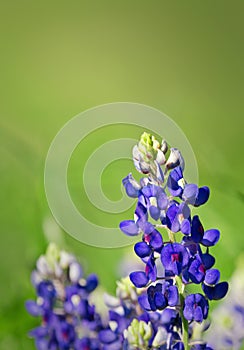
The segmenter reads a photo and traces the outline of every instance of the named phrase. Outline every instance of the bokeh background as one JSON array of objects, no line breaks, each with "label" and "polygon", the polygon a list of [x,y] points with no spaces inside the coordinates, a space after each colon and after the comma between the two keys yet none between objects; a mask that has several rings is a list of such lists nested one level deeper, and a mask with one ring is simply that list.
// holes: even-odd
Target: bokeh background
[{"label": "bokeh background", "polygon": [[[137,102],[149,105],[166,113],[179,125],[188,137],[197,158],[201,184],[210,185],[212,193],[209,203],[199,211],[206,227],[219,227],[223,237],[213,252],[218,256],[217,266],[221,268],[223,278],[229,278],[235,266],[236,259],[244,249],[243,218],[244,191],[243,184],[243,141],[244,41],[244,1],[209,0],[203,1],[146,1],[142,0],[104,1],[7,1],[1,0],[0,4],[1,50],[1,122],[1,180],[0,309],[0,349],[27,350],[34,348],[33,342],[25,334],[37,323],[24,310],[24,300],[33,297],[34,293],[29,278],[37,257],[45,250],[48,240],[56,240],[62,247],[75,252],[84,263],[85,270],[99,273],[101,282],[109,292],[114,291],[119,261],[132,247],[109,250],[90,247],[82,244],[60,230],[52,219],[44,193],[43,176],[45,159],[50,143],[60,128],[76,114],[100,104],[119,101]],[[69,185],[78,207],[88,219],[106,225],[119,222],[121,218],[132,214],[130,210],[121,216],[98,213],[87,201],[81,179],[82,169],[88,156],[99,143],[108,141],[113,137],[139,137],[141,129],[125,127],[106,127],[95,132],[85,140],[85,149],[75,152],[69,171]],[[112,199],[119,199],[121,195],[120,181],[133,167],[129,161],[118,161],[108,166],[101,178],[105,194]]]}]

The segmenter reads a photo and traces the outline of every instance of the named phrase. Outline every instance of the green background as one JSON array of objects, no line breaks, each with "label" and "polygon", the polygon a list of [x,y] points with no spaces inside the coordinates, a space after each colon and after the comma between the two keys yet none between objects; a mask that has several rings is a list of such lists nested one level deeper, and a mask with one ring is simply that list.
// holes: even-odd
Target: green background
[{"label": "green background", "polygon": [[[50,212],[46,200],[43,183],[44,162],[50,143],[60,128],[75,115],[89,108],[106,103],[119,101],[138,102],[157,108],[171,117],[182,129],[190,141],[199,165],[200,183],[209,185],[213,193],[207,206],[199,209],[205,226],[220,228],[223,238],[214,250],[218,258],[217,266],[221,268],[223,278],[229,278],[235,266],[235,260],[244,248],[244,239],[242,223],[244,192],[243,185],[243,136],[244,46],[243,42],[244,28],[244,1],[146,1],[142,0],[104,1],[4,1],[0,2],[1,52],[1,159],[1,253],[0,275],[1,279],[0,296],[0,349],[23,350],[33,349],[33,341],[27,338],[26,332],[38,322],[25,313],[24,300],[35,295],[28,278],[36,260],[48,243],[43,231],[53,232]],[[97,249],[83,245],[63,232],[60,239],[62,247],[75,252],[85,264],[87,271],[99,273],[102,284],[110,291],[114,290],[117,264],[128,249]],[[70,188],[78,204],[88,218],[94,218],[93,209],[82,195],[78,173],[95,142],[103,142],[115,136],[122,137],[130,135],[138,137],[140,130],[114,127],[92,134],[86,142],[86,151],[75,154],[70,171]],[[120,182],[125,173],[132,170],[130,162],[117,162],[106,169],[103,179],[104,192],[112,199],[120,198]],[[111,220],[119,222],[120,218],[99,213],[99,220],[108,225]]]}]

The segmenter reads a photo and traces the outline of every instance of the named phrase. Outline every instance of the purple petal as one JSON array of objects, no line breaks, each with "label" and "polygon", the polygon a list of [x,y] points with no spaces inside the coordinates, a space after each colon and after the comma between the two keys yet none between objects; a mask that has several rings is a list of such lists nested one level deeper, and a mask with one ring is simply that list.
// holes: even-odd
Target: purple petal
[{"label": "purple petal", "polygon": [[183,188],[179,185],[179,181],[184,178],[183,177],[183,176],[181,167],[177,167],[173,170],[172,170],[168,178],[167,185],[168,188],[171,195],[175,197],[177,197],[181,195],[183,191]]},{"label": "purple petal", "polygon": [[143,309],[147,311],[149,311],[151,309],[150,305],[148,301],[148,297],[147,294],[143,294],[138,297],[138,302]]},{"label": "purple petal", "polygon": [[198,207],[198,206],[202,205],[207,202],[208,198],[209,200],[210,191],[208,187],[206,186],[199,188],[198,196],[197,196],[194,206]]},{"label": "purple petal", "polygon": [[177,219],[178,211],[178,207],[174,202],[168,209],[166,213],[166,221],[168,228],[172,230],[174,232],[178,232],[180,228],[180,224],[178,218]]},{"label": "purple petal", "polygon": [[188,219],[184,219],[181,224],[181,228],[180,228],[182,233],[186,235],[189,235],[191,232],[191,225],[189,220]]},{"label": "purple petal", "polygon": [[194,216],[192,220],[191,234],[192,240],[196,243],[200,243],[202,239],[204,234],[204,230],[200,220],[198,216]]},{"label": "purple petal", "polygon": [[125,220],[120,223],[120,228],[122,232],[130,236],[134,236],[139,234],[139,228],[135,222],[136,221],[130,220]]},{"label": "purple petal", "polygon": [[217,284],[220,278],[220,273],[218,269],[210,269],[206,271],[206,274],[204,282],[209,285],[213,285]]},{"label": "purple petal", "polygon": [[215,258],[211,255],[208,253],[203,254],[201,255],[201,259],[204,265],[206,270],[211,268],[215,263]]},{"label": "purple petal", "polygon": [[179,302],[179,297],[178,288],[175,286],[170,286],[168,289],[168,305],[171,306],[176,306]]},{"label": "purple petal", "polygon": [[145,273],[149,280],[153,282],[156,280],[157,276],[157,271],[153,255],[148,259],[145,269]]},{"label": "purple petal", "polygon": [[216,229],[211,229],[204,232],[203,238],[201,242],[203,245],[208,247],[213,246],[217,243],[220,237],[220,232]]},{"label": "purple petal", "polygon": [[137,206],[135,211],[135,215],[137,219],[137,220],[134,221],[140,220],[143,221],[147,221],[148,217],[147,208],[139,202],[138,201]]},{"label": "purple petal", "polygon": [[146,286],[149,281],[149,280],[145,272],[141,271],[134,271],[136,272],[132,272],[129,277],[130,277],[131,282],[138,288],[141,288]]},{"label": "purple petal", "polygon": [[38,305],[35,301],[29,300],[27,301],[26,301],[25,305],[26,309],[28,312],[30,314],[35,317],[38,316],[42,315],[43,313],[43,311],[40,305]]},{"label": "purple petal", "polygon": [[197,306],[194,310],[194,320],[197,322],[202,322],[203,320],[203,314],[202,310],[200,306]]},{"label": "purple petal", "polygon": [[139,242],[135,244],[134,249],[135,253],[141,258],[143,258],[150,255],[151,251],[151,249],[149,245],[144,242]]},{"label": "purple petal", "polygon": [[35,338],[39,338],[46,337],[48,334],[48,328],[42,326],[38,326],[40,327],[37,327],[31,330],[29,333],[30,336]]},{"label": "purple petal", "polygon": [[157,200],[157,204],[159,209],[161,210],[165,210],[167,208],[168,204],[168,198],[164,191],[163,191],[158,195]]},{"label": "purple petal", "polygon": [[106,330],[101,330],[99,333],[99,340],[103,343],[104,343],[108,344],[113,342],[117,339],[117,335],[113,331],[109,329],[104,329]]},{"label": "purple petal", "polygon": [[213,286],[208,286],[204,284],[203,283],[202,288],[209,300],[218,300],[224,298],[227,293],[228,289],[228,283],[226,282],[222,282],[212,287]]},{"label": "purple petal", "polygon": [[162,293],[158,292],[156,292],[154,298],[155,305],[157,309],[161,310],[165,308],[167,304],[166,305],[166,300]]},{"label": "purple petal", "polygon": [[131,183],[127,183],[125,186],[125,189],[128,196],[133,198],[137,198],[139,193],[139,190],[134,187]]},{"label": "purple petal", "polygon": [[184,200],[191,204],[194,204],[196,200],[198,193],[198,186],[194,184],[187,184],[184,189],[182,196],[183,200]]},{"label": "purple petal", "polygon": [[163,244],[163,240],[162,236],[159,231],[158,232],[155,228],[154,230],[150,235],[150,240],[149,242],[151,247],[158,251],[159,250],[162,248]]},{"label": "purple petal", "polygon": [[157,221],[159,219],[161,211],[160,210],[158,207],[152,205],[152,206],[149,207],[149,211],[152,218]]}]

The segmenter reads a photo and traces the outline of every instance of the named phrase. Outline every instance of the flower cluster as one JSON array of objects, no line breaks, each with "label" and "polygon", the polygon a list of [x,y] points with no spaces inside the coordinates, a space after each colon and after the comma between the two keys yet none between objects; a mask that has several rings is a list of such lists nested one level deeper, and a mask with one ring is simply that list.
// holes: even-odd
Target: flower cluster
[{"label": "flower cluster", "polygon": [[89,297],[98,284],[98,280],[96,276],[92,274],[85,279],[80,265],[73,255],[58,249],[54,244],[49,244],[46,255],[42,255],[37,261],[36,268],[32,274],[32,282],[35,288],[37,296],[36,301],[30,300],[26,302],[27,311],[33,316],[40,316],[42,321],[40,326],[32,330],[30,334],[35,340],[36,348],[41,350],[52,349],[59,349],[63,350],[70,349],[80,350],[91,349],[99,349],[99,343],[97,338],[97,334],[102,328],[102,321],[94,306],[89,303]]},{"label": "flower cluster", "polygon": [[[106,314],[100,314],[92,301],[92,295],[98,284],[98,278],[92,274],[85,278],[81,266],[73,255],[58,249],[54,244],[50,244],[45,255],[40,257],[32,274],[32,281],[38,298],[26,302],[26,307],[30,315],[41,317],[41,325],[30,332],[38,350],[157,350],[209,350],[213,349],[203,337],[196,336],[196,325],[202,325],[201,330],[206,330],[209,325],[206,321],[209,309],[209,301],[222,299],[228,291],[228,282],[220,282],[220,271],[214,267],[215,259],[209,250],[219,241],[220,233],[217,229],[204,229],[198,215],[193,214],[194,210],[208,201],[210,191],[208,187],[199,187],[195,184],[187,183],[184,177],[184,160],[179,150],[175,148],[170,149],[165,141],[159,142],[151,135],[144,133],[139,142],[133,149],[133,158],[136,169],[144,175],[138,183],[131,174],[122,180],[128,196],[137,199],[134,219],[121,222],[120,229],[129,236],[139,236],[140,240],[134,246],[134,253],[140,258],[142,269],[131,272],[130,275],[117,282],[116,296],[104,295]],[[191,294],[189,288],[193,284],[200,290]],[[238,311],[243,305],[238,305]]]},{"label": "flower cluster", "polygon": [[[177,349],[189,349],[191,335],[189,325],[192,321],[201,322],[208,317],[209,300],[219,300],[226,295],[228,288],[228,282],[220,282],[220,271],[214,267],[215,259],[210,253],[210,248],[216,244],[220,237],[220,232],[216,229],[204,229],[198,215],[193,215],[193,209],[206,203],[210,193],[208,186],[198,187],[198,185],[187,182],[183,175],[185,164],[180,151],[175,148],[168,149],[168,144],[163,140],[161,144],[152,136],[144,132],[139,142],[133,149],[133,158],[136,169],[144,175],[138,183],[130,173],[123,181],[127,195],[133,198],[137,198],[134,220],[127,220],[120,223],[120,228],[122,232],[130,236],[141,235],[142,240],[134,245],[135,252],[145,265],[145,269],[141,271],[135,271],[130,274],[131,282],[138,288],[144,288],[138,299],[140,306],[147,312],[163,312],[173,313],[177,320],[174,329],[166,329],[171,340],[171,344],[175,344]],[[194,284],[201,285],[201,293],[187,294],[187,284]],[[192,349],[203,349],[208,348],[206,344],[193,345]],[[175,347],[166,347],[170,349]]]}]

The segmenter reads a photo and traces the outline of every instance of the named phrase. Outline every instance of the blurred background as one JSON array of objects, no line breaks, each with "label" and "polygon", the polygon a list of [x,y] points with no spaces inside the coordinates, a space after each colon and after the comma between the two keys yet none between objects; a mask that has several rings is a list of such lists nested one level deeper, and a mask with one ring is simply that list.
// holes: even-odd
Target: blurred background
[{"label": "blurred background", "polygon": [[[243,1],[162,1],[126,0],[119,2],[111,1],[4,1],[0,2],[1,52],[1,166],[1,210],[0,279],[0,349],[23,350],[34,349],[33,341],[26,336],[28,330],[36,325],[37,321],[27,314],[24,308],[24,301],[35,296],[29,278],[38,256],[45,251],[48,240],[55,240],[61,247],[76,253],[85,266],[86,271],[99,273],[101,282],[108,291],[114,292],[118,270],[119,260],[133,248],[100,249],[83,245],[59,229],[52,217],[46,201],[43,180],[45,158],[51,142],[61,127],[75,115],[87,109],[101,104],[120,101],[137,102],[157,108],[172,118],[181,128],[188,138],[197,158],[201,185],[208,185],[211,189],[210,203],[198,210],[206,227],[218,227],[223,235],[214,252],[218,258],[216,266],[221,269],[223,279],[231,277],[237,258],[244,249],[244,237],[242,223],[244,198],[243,175],[243,141],[244,41]],[[69,175],[69,188],[80,211],[90,220],[109,226],[132,214],[132,209],[121,215],[110,215],[99,212],[89,203],[82,185],[82,169],[88,156],[99,142],[105,142],[114,137],[139,137],[141,130],[137,128],[113,126],[97,130],[86,139],[85,147],[76,150],[70,164]],[[102,185],[105,193],[109,198],[117,200],[121,197],[121,179],[133,170],[131,161],[118,161],[107,167],[102,176]]]}]

